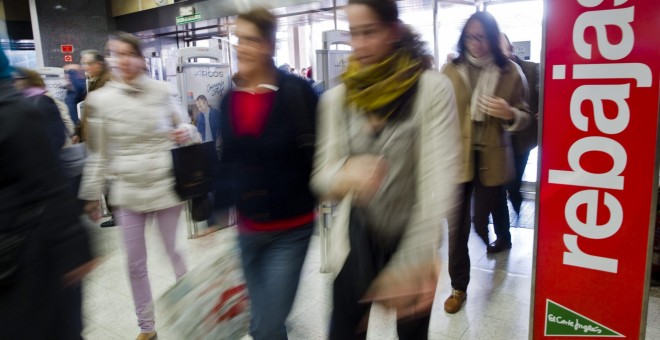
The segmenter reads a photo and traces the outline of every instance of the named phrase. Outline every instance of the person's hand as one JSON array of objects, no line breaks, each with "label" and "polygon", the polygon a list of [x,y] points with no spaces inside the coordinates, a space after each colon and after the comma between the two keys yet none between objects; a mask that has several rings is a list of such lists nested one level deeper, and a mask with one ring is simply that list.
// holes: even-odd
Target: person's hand
[{"label": "person's hand", "polygon": [[396,309],[397,313],[397,318],[401,319],[409,317],[414,318],[430,314],[434,300],[439,276],[439,262],[433,261],[414,268],[397,270],[395,269],[386,269],[378,275],[369,288],[362,301],[379,303],[388,308]]},{"label": "person's hand", "polygon": [[499,118],[506,120],[511,120],[515,117],[511,107],[506,100],[502,98],[493,96],[492,97],[484,96],[479,99],[478,104],[480,110],[489,115],[494,117]]},{"label": "person's hand", "polygon": [[181,127],[174,130],[173,130],[171,134],[173,139],[175,140],[177,144],[183,144],[187,143],[192,140],[191,139],[192,137],[189,130],[185,127]]},{"label": "person's hand", "polygon": [[72,285],[80,281],[85,276],[95,268],[96,268],[101,261],[98,259],[94,259],[90,261],[69,272],[64,275],[63,279],[63,283],[65,287]]},{"label": "person's hand", "polygon": [[87,201],[84,206],[84,212],[95,222],[100,220],[101,218],[101,214],[100,201]]},{"label": "person's hand", "polygon": [[536,120],[538,120],[539,116],[539,115],[538,111],[535,115]]},{"label": "person's hand", "polygon": [[342,169],[342,174],[344,178],[350,186],[354,194],[355,204],[362,206],[368,204],[378,191],[387,174],[387,166],[386,162],[381,156],[371,155],[359,155],[348,158]]},{"label": "person's hand", "polygon": [[70,139],[72,144],[76,144],[80,143],[80,137],[77,135],[73,135]]}]

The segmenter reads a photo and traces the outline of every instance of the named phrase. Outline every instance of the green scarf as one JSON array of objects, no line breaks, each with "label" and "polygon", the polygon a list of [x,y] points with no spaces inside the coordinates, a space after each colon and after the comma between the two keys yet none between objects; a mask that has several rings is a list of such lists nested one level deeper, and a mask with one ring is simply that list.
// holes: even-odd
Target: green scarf
[{"label": "green scarf", "polygon": [[421,61],[412,58],[409,52],[399,49],[389,57],[381,63],[364,67],[351,57],[346,71],[341,77],[347,89],[346,96],[346,104],[355,106],[362,111],[375,114],[384,118],[389,117],[399,106],[403,95],[414,86],[425,69]]}]

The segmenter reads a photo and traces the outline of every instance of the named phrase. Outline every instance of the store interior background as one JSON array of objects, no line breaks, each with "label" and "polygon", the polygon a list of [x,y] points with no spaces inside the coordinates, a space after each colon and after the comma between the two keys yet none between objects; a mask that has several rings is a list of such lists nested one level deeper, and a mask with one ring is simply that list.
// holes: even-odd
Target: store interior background
[{"label": "store interior background", "polygon": [[[49,47],[45,37],[65,36],[71,39],[62,43],[75,42],[74,62],[79,62],[79,52],[85,49],[102,49],[106,33],[119,29],[134,33],[145,42],[145,55],[151,77],[168,82],[177,89],[178,50],[185,47],[202,47],[217,48],[223,51],[219,62],[235,66],[237,61],[230,45],[236,42],[232,32],[233,18],[237,11],[251,3],[268,2],[264,0],[193,0],[183,1],[167,0],[159,7],[154,0],[0,0],[0,45],[7,53],[13,65],[31,68],[46,66],[61,68],[64,64],[57,49],[60,43],[53,41]],[[488,10],[497,20],[501,29],[513,43],[528,44],[529,49],[524,52],[528,60],[540,63],[542,51],[542,22],[544,11],[544,0],[407,0],[399,2],[403,22],[413,27],[427,44],[429,53],[434,55],[438,69],[447,61],[447,55],[454,52],[461,30],[469,16],[479,9]],[[333,30],[348,30],[347,18],[342,9],[349,0],[276,0],[269,2],[282,5],[272,9],[279,19],[276,54],[274,60],[276,65],[288,64],[298,70],[312,66],[316,74],[321,66],[317,64],[317,51],[324,49],[322,33]],[[534,228],[534,201],[537,177],[537,148],[530,155],[523,179],[531,213],[526,228]],[[164,12],[184,5],[196,7],[205,19],[192,23],[175,25],[175,17]],[[45,56],[40,60],[34,34],[38,29],[41,33]],[[68,32],[49,32],[49,27],[61,27],[63,23],[74,24]],[[226,16],[209,16],[213,7],[227,7]],[[656,287],[650,290],[650,297],[660,297],[660,290]],[[78,37],[75,32],[89,31],[92,38]],[[32,10],[36,7],[40,22],[36,23]],[[350,49],[344,45],[335,45],[333,49]],[[211,62],[200,57],[194,62]],[[93,29],[95,22],[100,26]]]}]

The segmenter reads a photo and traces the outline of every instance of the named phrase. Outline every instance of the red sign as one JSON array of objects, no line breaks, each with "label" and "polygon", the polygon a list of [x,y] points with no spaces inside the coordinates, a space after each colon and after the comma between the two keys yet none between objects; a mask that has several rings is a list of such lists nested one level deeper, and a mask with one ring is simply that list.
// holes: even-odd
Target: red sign
[{"label": "red sign", "polygon": [[637,339],[644,337],[649,262],[651,222],[655,209],[653,205],[658,174],[655,166],[659,104],[660,51],[657,47],[657,36],[660,29],[660,8],[654,0],[546,0],[544,97],[537,238],[535,246],[535,264],[531,331],[533,339],[556,338],[566,339],[618,337]]},{"label": "red sign", "polygon": [[61,45],[61,52],[64,53],[73,53],[74,51],[73,45]]},{"label": "red sign", "polygon": [[69,54],[65,55],[64,56],[64,62],[73,62],[73,55]]}]

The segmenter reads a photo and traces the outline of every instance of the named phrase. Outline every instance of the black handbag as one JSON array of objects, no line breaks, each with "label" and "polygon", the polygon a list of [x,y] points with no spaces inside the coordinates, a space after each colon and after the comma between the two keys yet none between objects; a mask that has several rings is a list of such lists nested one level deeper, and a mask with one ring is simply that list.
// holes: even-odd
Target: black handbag
[{"label": "black handbag", "polygon": [[205,195],[196,197],[191,200],[191,217],[195,222],[199,222],[208,220],[211,216],[212,211],[211,202],[209,195]]},{"label": "black handbag", "polygon": [[213,190],[213,180],[214,170],[217,163],[217,157],[215,154],[215,142],[205,142],[207,143],[194,144],[177,148],[171,150],[173,161],[173,166],[175,181],[175,191],[182,200],[189,200],[198,197],[204,196],[208,197],[208,193]]}]

